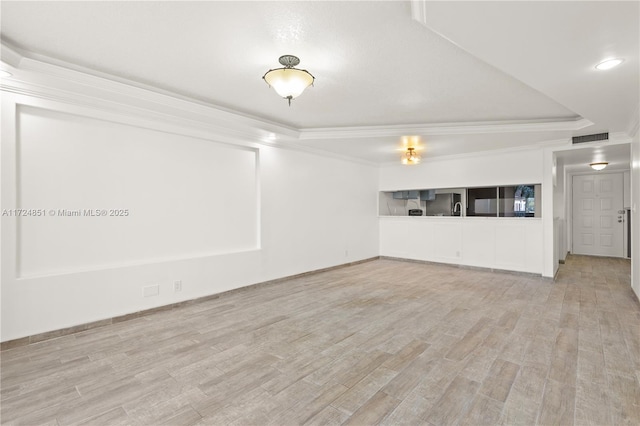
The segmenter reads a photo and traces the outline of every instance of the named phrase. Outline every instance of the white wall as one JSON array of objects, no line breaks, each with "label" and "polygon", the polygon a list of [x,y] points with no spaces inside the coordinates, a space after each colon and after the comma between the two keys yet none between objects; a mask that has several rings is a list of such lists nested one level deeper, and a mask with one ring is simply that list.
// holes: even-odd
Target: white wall
[{"label": "white wall", "polygon": [[[425,217],[424,227],[444,243],[433,249],[433,259],[438,261],[537,272],[550,277],[553,273],[553,218],[558,212],[552,186],[553,149],[540,148],[426,160],[415,168],[390,165],[381,168],[308,153],[278,143],[296,131],[192,103],[82,75],[77,80],[57,69],[45,76],[39,74],[32,85],[22,82],[2,93],[1,209],[12,209],[30,202],[84,201],[112,203],[120,198],[139,208],[169,206],[168,212],[143,233],[141,222],[128,222],[133,232],[120,232],[118,251],[113,233],[100,233],[87,238],[82,229],[56,224],[4,217],[0,228],[1,274],[1,342],[212,294],[264,281],[379,255],[379,220],[375,214],[379,190],[446,188],[542,183],[543,218],[528,222],[509,221],[507,228],[486,220],[431,224]],[[220,180],[206,162],[218,163],[222,167],[247,161],[248,166],[225,171],[225,182],[236,186],[228,173],[240,172],[247,198],[227,193],[224,197],[203,196],[200,206],[216,212],[209,223],[206,214],[185,220],[183,208],[171,209],[177,198],[192,200],[197,193],[208,191],[202,181]],[[118,130],[110,139],[125,152],[129,164],[118,187],[93,175],[86,183],[73,179],[84,163],[104,167],[103,156],[113,154],[104,130]],[[640,225],[637,205],[640,198],[640,143],[636,134],[633,145],[632,194],[633,209],[633,288],[640,295]],[[155,180],[145,176],[144,154],[169,163],[181,156],[179,168],[162,177],[163,167],[151,167]],[[500,242],[508,241],[513,230],[522,233],[523,227],[541,229],[519,252]],[[21,129],[17,107],[42,114],[47,121],[25,122],[30,127]],[[241,235],[212,240],[214,233],[239,229]],[[142,288],[158,284],[160,295],[144,298]],[[202,234],[179,235],[175,230],[208,227]],[[83,253],[81,245],[89,241],[101,245],[96,252]],[[173,281],[182,280],[183,292],[173,293]],[[61,156],[60,147],[68,148],[70,157]],[[382,231],[383,239],[398,235]],[[147,186],[151,193],[136,197]],[[157,236],[156,245],[145,239]],[[100,192],[89,189],[102,184]],[[110,228],[118,232],[118,221]],[[54,167],[64,163],[64,171]],[[492,250],[485,250],[490,239]],[[56,179],[46,180],[51,172]]]},{"label": "white wall", "polygon": [[210,141],[32,107],[20,107],[17,112],[19,140],[17,164],[18,208],[42,210],[35,216],[18,218],[18,277],[29,277],[182,258],[244,251],[258,248],[258,229],[257,150]]},{"label": "white wall", "polygon": [[439,158],[431,161],[427,160],[415,166],[389,165],[380,168],[380,190],[385,191],[412,189],[472,187],[491,186],[517,184],[531,184],[542,183],[543,173],[542,162],[543,158],[541,149],[529,149],[507,152],[494,151],[457,157]]},{"label": "white wall", "polygon": [[[471,155],[425,161],[417,166],[388,165],[380,168],[379,190],[385,191],[413,189],[470,187],[521,184],[542,184],[542,219],[490,218],[486,220],[479,218],[450,218],[448,222],[436,219],[420,218],[413,222],[408,223],[412,218],[380,218],[381,224],[380,253],[384,255],[492,268],[538,273],[548,277],[553,276],[552,264],[554,252],[553,238],[543,240],[546,223],[553,225],[553,211],[543,210],[553,205],[552,181],[546,182],[543,170],[543,148],[535,148],[523,150],[503,152],[475,153]],[[421,243],[412,244],[409,240],[413,237],[404,230],[409,225]],[[445,228],[446,232],[442,235],[433,230]],[[523,233],[536,233],[523,239]],[[507,241],[510,234],[513,238]]]},{"label": "white wall", "polygon": [[557,268],[558,263],[565,260],[567,253],[567,223],[565,206],[566,202],[565,197],[567,192],[566,185],[566,171],[562,159],[557,159],[553,176],[554,181],[553,196],[554,232],[555,251],[554,264]]},{"label": "white wall", "polygon": [[631,185],[631,202],[632,214],[631,233],[632,245],[631,249],[632,257],[632,287],[636,295],[640,298],[640,133],[636,132],[631,146],[632,154]]},{"label": "white wall", "polygon": [[[130,208],[133,216],[124,221],[110,220],[107,232],[102,232],[96,218],[2,218],[2,308],[1,341],[6,341],[208,295],[272,279],[378,256],[377,190],[377,171],[376,167],[274,146],[258,145],[251,140],[233,145],[224,144],[214,131],[199,131],[200,137],[192,137],[192,129],[173,126],[168,130],[165,122],[137,118],[32,97],[3,93],[2,124],[2,209],[31,208]],[[160,295],[143,298],[143,286],[159,285]],[[182,280],[183,292],[173,293],[173,281]],[[19,109],[29,112],[29,116],[20,116]]]},{"label": "white wall", "polygon": [[463,217],[404,217],[389,216],[380,218],[380,255],[385,256],[488,268],[542,274],[542,223],[540,219]]},{"label": "white wall", "polygon": [[261,149],[262,233],[262,257],[263,279],[271,279],[362,259],[378,256],[378,230],[376,210],[377,198],[377,168],[346,161],[325,158],[310,154],[276,148],[266,147]]}]

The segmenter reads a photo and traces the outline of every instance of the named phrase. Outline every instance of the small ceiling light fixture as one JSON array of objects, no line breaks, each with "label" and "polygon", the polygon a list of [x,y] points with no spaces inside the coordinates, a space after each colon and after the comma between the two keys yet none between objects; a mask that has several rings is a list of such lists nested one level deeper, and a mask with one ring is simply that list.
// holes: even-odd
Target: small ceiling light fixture
[{"label": "small ceiling light fixture", "polygon": [[421,159],[420,155],[416,152],[416,148],[414,147],[408,147],[404,153],[402,157],[402,164],[407,165],[412,165],[419,164]]},{"label": "small ceiling light fixture", "polygon": [[616,58],[614,59],[609,59],[601,62],[596,65],[595,68],[599,70],[608,70],[613,68],[621,64],[624,60],[625,59]]},{"label": "small ceiling light fixture", "polygon": [[597,171],[603,170],[608,164],[608,162],[594,162],[589,164],[591,168]]},{"label": "small ceiling light fixture", "polygon": [[299,96],[308,87],[314,83],[315,78],[307,70],[293,68],[301,62],[298,57],[291,55],[284,55],[279,58],[279,62],[284,66],[282,68],[272,69],[266,72],[262,78],[271,87],[282,97],[288,100],[290,106],[291,100]]}]

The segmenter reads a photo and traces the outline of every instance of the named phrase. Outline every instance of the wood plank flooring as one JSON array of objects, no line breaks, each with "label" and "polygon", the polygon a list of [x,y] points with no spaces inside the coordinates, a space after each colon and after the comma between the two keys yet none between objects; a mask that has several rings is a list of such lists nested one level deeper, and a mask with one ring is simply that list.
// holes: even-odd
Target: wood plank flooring
[{"label": "wood plank flooring", "polygon": [[640,306],[631,291],[629,260],[570,256],[559,272],[555,282],[529,276],[389,260],[378,260],[239,292],[197,304],[5,351],[1,355],[1,424],[96,425],[298,425],[379,424],[390,425],[640,425]]}]

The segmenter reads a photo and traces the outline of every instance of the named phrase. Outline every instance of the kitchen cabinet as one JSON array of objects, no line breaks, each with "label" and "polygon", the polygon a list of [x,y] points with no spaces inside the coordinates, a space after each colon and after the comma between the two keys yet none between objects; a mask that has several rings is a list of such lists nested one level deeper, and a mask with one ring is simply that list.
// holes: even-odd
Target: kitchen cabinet
[{"label": "kitchen cabinet", "polygon": [[411,199],[418,199],[420,196],[420,191],[416,190],[407,190],[405,191],[397,191],[393,193],[393,198],[396,199],[408,200]]},{"label": "kitchen cabinet", "polygon": [[419,191],[420,193],[420,200],[423,201],[430,201],[435,200],[436,194],[436,190],[434,189],[430,189],[428,190],[423,190]]}]

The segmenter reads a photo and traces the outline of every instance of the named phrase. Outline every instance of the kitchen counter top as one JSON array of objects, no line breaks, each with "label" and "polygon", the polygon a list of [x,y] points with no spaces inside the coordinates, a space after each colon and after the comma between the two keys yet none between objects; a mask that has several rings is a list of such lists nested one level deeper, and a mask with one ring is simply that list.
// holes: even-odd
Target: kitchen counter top
[{"label": "kitchen counter top", "polygon": [[403,215],[401,216],[379,215],[378,218],[391,219],[435,219],[439,220],[444,219],[454,219],[458,220],[462,219],[477,220],[485,219],[490,220],[541,220],[541,217],[505,217],[483,216],[407,216]]}]

